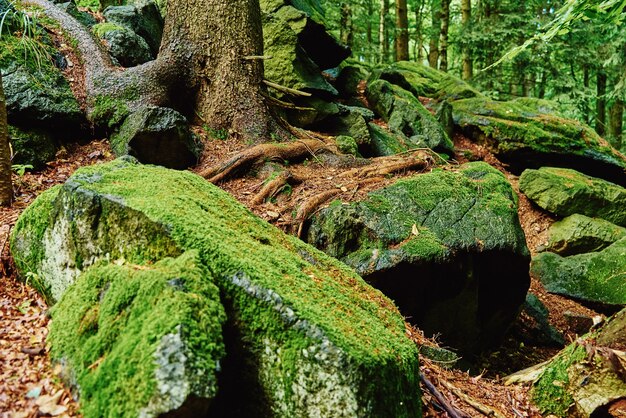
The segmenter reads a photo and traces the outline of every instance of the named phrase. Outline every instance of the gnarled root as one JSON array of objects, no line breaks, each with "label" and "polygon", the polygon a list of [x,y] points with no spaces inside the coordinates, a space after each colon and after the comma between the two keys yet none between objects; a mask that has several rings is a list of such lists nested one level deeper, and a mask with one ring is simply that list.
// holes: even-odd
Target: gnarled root
[{"label": "gnarled root", "polygon": [[380,177],[406,170],[420,170],[429,166],[432,162],[432,157],[423,151],[418,151],[408,156],[396,156],[380,157],[373,159],[371,164],[367,166],[355,168],[345,172],[340,175],[341,177],[362,178]]},{"label": "gnarled root", "polygon": [[283,188],[287,185],[294,185],[302,182],[303,180],[287,170],[285,170],[277,176],[271,180],[267,182],[255,197],[253,198],[252,203],[256,205],[263,203],[265,200],[274,196]]},{"label": "gnarled root", "polygon": [[314,196],[303,203],[300,207],[297,212],[296,219],[300,221],[298,228],[297,235],[301,239],[305,221],[308,217],[317,210],[318,207],[333,197],[342,192],[340,189],[332,189],[334,190],[329,190]]},{"label": "gnarled root", "polygon": [[225,180],[263,160],[270,159],[275,159],[286,160],[292,162],[303,160],[308,156],[313,156],[318,152],[322,150],[330,150],[328,146],[322,141],[315,139],[303,139],[288,143],[266,143],[257,145],[243,151],[224,163],[216,167],[210,167],[199,174],[212,183],[218,183]]}]

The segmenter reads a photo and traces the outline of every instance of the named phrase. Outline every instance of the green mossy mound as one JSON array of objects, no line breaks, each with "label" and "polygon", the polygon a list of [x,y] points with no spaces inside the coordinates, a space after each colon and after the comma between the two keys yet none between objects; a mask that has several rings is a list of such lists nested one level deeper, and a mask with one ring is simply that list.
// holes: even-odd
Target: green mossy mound
[{"label": "green mossy mound", "polygon": [[184,412],[190,408],[197,413],[206,412],[217,392],[217,375],[225,350],[222,337],[222,327],[226,316],[219,298],[219,291],[208,271],[201,265],[197,251],[189,251],[175,259],[165,259],[153,265],[143,266],[129,264],[113,265],[95,265],[80,276],[52,309],[52,322],[48,339],[53,361],[63,364],[65,380],[79,391],[82,414],[87,417],[157,417],[167,413],[180,417],[198,416]]},{"label": "green mossy mound", "polygon": [[583,301],[601,305],[626,305],[626,237],[603,250],[598,252],[562,257],[553,253],[541,253],[533,259],[531,266],[531,274],[541,281],[547,291]]},{"label": "green mossy mound", "polygon": [[485,97],[478,91],[462,80],[452,75],[414,62],[402,61],[383,68],[375,69],[369,81],[372,82],[376,79],[380,79],[385,80],[410,92],[416,97],[426,97],[438,100],[454,100],[477,97]]},{"label": "green mossy mound", "polygon": [[397,148],[406,148],[402,150],[418,148],[428,148],[449,154],[453,153],[453,144],[441,125],[429,111],[409,92],[384,80],[377,80],[367,85],[366,93],[367,99],[373,110],[387,122],[390,132],[404,139],[404,144],[398,142],[380,148],[392,149]]},{"label": "green mossy mound", "polygon": [[225,192],[193,174],[117,160],[111,163],[81,169],[64,185],[45,193],[23,213],[12,234],[11,247],[21,274],[33,271],[32,282],[54,299],[58,299],[83,269],[99,260],[124,260],[129,263],[143,264],[194,249],[198,250],[201,264],[207,267],[219,288],[228,317],[226,345],[227,357],[223,370],[224,382],[212,407],[223,411],[241,407],[243,416],[368,416],[411,417],[420,416],[419,371],[416,346],[406,338],[403,319],[390,301],[342,264],[257,218]]},{"label": "green mossy mound", "polygon": [[[535,378],[531,392],[533,400],[543,414],[561,417],[590,417],[615,400],[626,397],[626,384],[623,378],[623,366],[616,366],[624,361],[623,352],[613,350],[622,350],[626,343],[626,311],[623,310],[608,321],[601,330],[592,332],[572,343],[546,364],[538,369],[539,376]],[[531,374],[523,370],[520,375]]]},{"label": "green mossy mound", "polygon": [[452,102],[455,123],[468,137],[477,142],[486,144],[493,153],[504,162],[509,164],[512,171],[520,172],[527,168],[536,168],[544,166],[559,166],[571,168],[621,184],[626,183],[626,157],[611,147],[609,143],[597,135],[591,128],[576,121],[538,111],[536,106],[527,106],[522,101],[498,102],[481,97]]},{"label": "green mossy mound", "polygon": [[591,217],[600,218],[620,226],[626,226],[626,189],[610,182],[585,175],[573,170],[559,168],[545,167],[538,170],[527,170],[522,173],[519,184],[521,191],[531,200],[542,208],[560,217],[564,217],[576,214],[581,214]]},{"label": "green mossy mound", "polygon": [[471,163],[461,167],[458,172],[440,170],[399,181],[393,185],[372,193],[363,201],[349,204],[335,203],[314,216],[306,236],[308,242],[355,268],[369,282],[396,301],[405,315],[430,334],[441,333],[445,342],[464,351],[476,351],[497,341],[517,315],[529,285],[528,267],[529,255],[517,215],[517,201],[512,189],[502,174],[485,163]]},{"label": "green mossy mound", "polygon": [[590,252],[599,251],[614,243],[622,238],[626,237],[626,228],[620,227],[610,222],[596,218],[591,218],[579,214],[575,214],[555,223],[550,227],[548,244],[546,250],[556,253],[562,256],[566,256]]}]

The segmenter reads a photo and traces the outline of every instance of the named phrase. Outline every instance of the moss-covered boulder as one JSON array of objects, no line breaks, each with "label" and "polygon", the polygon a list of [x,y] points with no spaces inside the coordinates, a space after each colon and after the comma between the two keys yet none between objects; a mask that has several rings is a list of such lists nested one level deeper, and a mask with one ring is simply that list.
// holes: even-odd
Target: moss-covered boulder
[{"label": "moss-covered boulder", "polygon": [[384,80],[377,80],[367,85],[366,95],[372,109],[388,123],[389,129],[392,133],[405,137],[405,142],[409,148],[428,148],[450,154],[454,151],[452,142],[437,119],[409,92]]},{"label": "moss-covered boulder", "polygon": [[548,244],[545,249],[563,256],[599,251],[614,243],[622,238],[626,237],[626,228],[620,227],[610,222],[597,218],[591,218],[584,215],[575,214],[553,224],[549,230],[549,239]]},{"label": "moss-covered boulder", "polygon": [[542,253],[532,259],[531,270],[532,275],[540,280],[547,291],[586,302],[601,305],[626,305],[626,237],[601,251],[564,257],[551,253]]},{"label": "moss-covered boulder", "polygon": [[52,322],[48,338],[52,359],[63,366],[63,377],[79,394],[82,414],[87,417],[158,417],[167,414],[178,417],[197,417],[207,413],[218,388],[217,374],[225,353],[221,329],[226,317],[213,276],[202,265],[197,251],[189,251],[175,259],[165,259],[153,265],[142,266],[126,263],[98,265],[86,270],[68,290],[52,310]]},{"label": "moss-covered boulder", "polygon": [[585,175],[573,170],[548,167],[544,167],[538,170],[527,170],[522,173],[519,184],[521,191],[531,200],[542,208],[560,217],[564,217],[576,214],[581,214],[591,217],[600,218],[621,226],[626,226],[626,189],[610,182]]},{"label": "moss-covered boulder", "polygon": [[144,39],[128,28],[111,23],[101,23],[94,26],[92,30],[97,37],[104,41],[111,56],[118,64],[124,67],[131,67],[139,65],[151,60],[153,57],[150,48]]},{"label": "moss-covered boulder", "polygon": [[429,334],[440,334],[446,343],[466,351],[476,351],[498,341],[517,314],[529,287],[529,254],[517,214],[517,200],[512,188],[502,174],[485,163],[469,163],[456,171],[440,170],[399,181],[393,185],[372,193],[363,201],[347,204],[336,202],[313,217],[306,237],[307,241],[356,269],[364,278],[395,301],[403,313]]},{"label": "moss-covered boulder", "polygon": [[43,38],[37,39],[32,46],[18,38],[8,35],[0,37],[0,71],[4,74],[3,83],[6,100],[8,119],[11,124],[24,127],[50,129],[54,127],[54,131],[61,132],[66,140],[79,133],[84,118],[78,104],[66,80],[61,73],[55,66],[51,58],[56,55],[56,50],[47,44]]},{"label": "moss-covered boulder", "polygon": [[143,163],[155,164],[174,169],[185,169],[197,163],[198,156],[200,151],[189,128],[186,118],[177,111],[167,108],[148,106],[137,110],[127,117],[117,133],[111,137],[111,148],[117,156],[132,155]]},{"label": "moss-covered boulder", "polygon": [[[131,5],[118,5],[106,7],[103,14],[107,22],[122,26],[130,30],[142,38],[149,47],[152,56],[156,56],[160,47],[164,25],[164,21],[155,2],[151,0],[134,0]],[[118,0],[117,4],[121,4]]]},{"label": "moss-covered boulder", "polygon": [[71,0],[67,2],[61,2],[58,6],[69,14],[82,24],[88,27],[91,27],[97,24],[97,20],[90,14],[86,12],[79,10],[75,1]]},{"label": "moss-covered boulder", "polygon": [[485,97],[478,91],[462,80],[452,75],[415,62],[401,61],[382,68],[375,69],[372,73],[371,82],[377,79],[385,80],[410,92],[416,97],[426,97],[438,100],[453,100],[477,97]]},{"label": "moss-covered boulder", "polygon": [[12,164],[30,165],[37,170],[43,168],[47,162],[52,161],[55,157],[57,149],[56,142],[49,133],[41,129],[23,129],[9,125],[8,134],[9,132],[9,141],[11,145],[13,153]]},{"label": "moss-covered boulder", "polygon": [[621,184],[626,184],[626,157],[611,147],[609,143],[597,135],[593,129],[577,121],[539,111],[536,106],[529,106],[520,101],[502,102],[493,101],[485,98],[473,98],[452,102],[455,123],[468,137],[477,142],[485,144],[498,158],[509,165],[512,171],[518,173],[527,168],[538,168],[544,166],[568,167]]},{"label": "moss-covered boulder", "polygon": [[52,300],[59,299],[82,271],[99,260],[109,260],[142,265],[195,249],[218,287],[227,315],[224,337],[226,354],[218,381],[218,394],[209,412],[213,416],[347,416],[420,417],[419,371],[416,347],[406,336],[404,321],[391,301],[363,281],[353,270],[295,238],[288,236],[252,214],[225,192],[192,173],[175,171],[153,166],[141,166],[125,160],[117,160],[111,163],[79,169],[64,185],[42,194],[21,216],[12,234],[11,248],[21,275],[31,272],[29,281]]},{"label": "moss-covered boulder", "polygon": [[533,381],[531,393],[534,402],[545,416],[570,417],[580,417],[603,416],[611,402],[626,397],[626,383],[624,379],[624,364],[626,359],[622,350],[626,345],[626,311],[623,310],[610,319],[601,330],[592,332],[572,343],[547,363],[516,374],[512,378],[518,381]]}]

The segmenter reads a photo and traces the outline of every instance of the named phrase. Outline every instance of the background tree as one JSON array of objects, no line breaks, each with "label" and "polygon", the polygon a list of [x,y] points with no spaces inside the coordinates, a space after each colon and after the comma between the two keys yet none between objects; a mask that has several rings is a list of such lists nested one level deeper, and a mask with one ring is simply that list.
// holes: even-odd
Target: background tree
[{"label": "background tree", "polygon": [[12,201],[13,195],[11,177],[11,167],[10,150],[8,138],[8,132],[6,106],[2,82],[2,76],[0,73],[0,205],[5,206],[10,205]]},{"label": "background tree", "polygon": [[408,20],[407,0],[396,0],[396,25],[395,48],[396,61],[404,61],[409,59],[409,43]]}]

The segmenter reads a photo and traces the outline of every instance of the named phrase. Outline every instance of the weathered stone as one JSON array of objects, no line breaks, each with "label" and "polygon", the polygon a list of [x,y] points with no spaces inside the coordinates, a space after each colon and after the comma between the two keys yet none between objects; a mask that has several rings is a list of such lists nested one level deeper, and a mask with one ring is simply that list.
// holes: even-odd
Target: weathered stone
[{"label": "weathered stone", "polygon": [[100,259],[142,265],[192,250],[198,250],[199,259],[217,285],[228,317],[224,333],[226,352],[218,382],[218,394],[209,412],[209,416],[220,416],[227,411],[234,416],[356,416],[420,417],[419,372],[416,345],[407,338],[404,321],[390,300],[367,284],[351,269],[256,217],[225,192],[190,172],[169,170],[154,166],[140,166],[124,160],[79,169],[66,183],[43,194],[23,213],[12,233],[11,246],[20,273],[33,272],[30,282],[53,301],[61,297],[82,271]]},{"label": "weathered stone", "polygon": [[545,416],[550,415],[560,417],[590,417],[615,400],[626,397],[626,384],[623,377],[623,362],[625,361],[622,350],[626,343],[626,310],[617,314],[599,331],[592,332],[572,343],[546,364],[535,370],[532,376],[533,387],[531,393],[534,402]]},{"label": "weathered stone", "polygon": [[415,62],[401,61],[379,69],[373,72],[370,82],[380,78],[400,87],[412,93],[416,98],[421,97],[426,97],[438,100],[447,100],[451,101],[461,99],[477,97],[485,97],[484,95],[460,79],[452,75]]},{"label": "weathered stone", "polygon": [[340,105],[338,114],[330,116],[323,121],[316,129],[328,133],[334,136],[349,136],[353,138],[360,147],[369,145],[370,141],[370,135],[366,121],[361,112],[356,108]]},{"label": "weathered stone", "polygon": [[175,259],[167,258],[153,265],[139,266],[123,263],[107,265],[100,264],[86,270],[68,290],[52,310],[52,320],[48,341],[51,346],[51,358],[62,366],[64,380],[79,393],[82,416],[89,417],[116,416],[159,417],[164,415],[189,418],[206,415],[218,389],[217,375],[225,353],[221,329],[226,317],[214,279],[202,265],[197,251],[189,251]]},{"label": "weathered stone", "polygon": [[585,175],[573,170],[567,169],[545,167],[538,170],[527,170],[522,173],[519,184],[522,192],[531,200],[542,208],[560,217],[564,217],[576,214],[581,214],[591,217],[600,218],[621,226],[626,226],[626,189],[610,182]]},{"label": "weathered stone", "polygon": [[531,272],[543,285],[547,291],[586,302],[607,306],[626,305],[626,237],[603,250],[598,252],[562,257],[553,253],[542,253],[533,258],[531,265]]},{"label": "weathered stone", "polygon": [[164,22],[157,6],[153,0],[139,0],[130,5],[114,6],[106,7],[103,14],[107,22],[114,23],[128,28],[144,39],[150,48],[152,56],[156,56],[160,47],[162,37]]},{"label": "weathered stone", "polygon": [[85,26],[90,27],[94,26],[97,22],[95,18],[89,13],[78,10],[77,6],[74,0],[73,0],[59,4],[59,7],[66,11],[69,14]]},{"label": "weathered stone", "polygon": [[485,163],[469,163],[456,172],[439,170],[400,181],[391,186],[372,193],[363,201],[347,204],[336,202],[314,215],[306,236],[307,241],[356,269],[369,282],[396,301],[403,313],[428,334],[440,334],[447,344],[465,351],[475,351],[497,342],[515,318],[529,287],[528,265],[529,255],[517,215],[517,202],[513,190],[502,174]]},{"label": "weathered stone", "polygon": [[441,125],[429,111],[409,92],[384,80],[377,80],[368,85],[366,91],[367,98],[373,110],[387,122],[392,133],[406,137],[406,141],[410,148],[429,148],[439,152],[451,154],[453,150],[453,144]]},{"label": "weathered stone", "polygon": [[549,230],[549,239],[546,250],[565,256],[597,251],[602,250],[622,238],[626,237],[626,228],[623,228],[602,219],[592,218],[579,214],[575,214],[553,224]]},{"label": "weathered stone", "polygon": [[12,164],[30,165],[36,170],[43,168],[47,162],[52,161],[55,157],[57,147],[55,142],[48,132],[40,129],[23,129],[9,125],[9,138],[14,156],[12,160]]},{"label": "weathered stone", "polygon": [[103,23],[96,25],[93,29],[94,33],[101,39],[105,41],[110,55],[123,67],[133,67],[149,61],[153,59],[150,48],[144,39],[128,28],[109,23]]},{"label": "weathered stone", "polygon": [[363,66],[356,63],[350,62],[350,63],[342,67],[336,80],[335,84],[342,98],[351,98],[356,96],[359,94],[358,89],[360,84],[369,77],[369,73]]},{"label": "weathered stone", "polygon": [[544,344],[563,347],[565,344],[565,337],[549,323],[549,311],[541,301],[533,293],[528,293],[523,306],[523,312],[531,318],[533,322],[530,325],[530,330],[534,335],[535,340],[540,344]]},{"label": "weathered stone", "polygon": [[594,319],[588,315],[582,314],[575,312],[569,311],[565,311],[563,314],[564,321],[565,320],[570,331],[575,333],[578,335],[582,335],[588,333],[594,325]]},{"label": "weathered stone", "polygon": [[528,168],[537,168],[545,166],[567,167],[620,184],[626,184],[626,157],[614,149],[591,128],[577,121],[550,114],[539,112],[534,108],[525,106],[522,102],[497,102],[482,98],[452,101],[455,123],[472,140],[485,145],[502,161],[508,164],[514,173],[519,173]]},{"label": "weathered stone", "polygon": [[143,163],[162,165],[169,168],[184,169],[197,163],[199,153],[198,146],[195,142],[185,117],[173,109],[157,107],[144,107],[128,116],[117,133],[111,137],[111,148],[117,156],[132,155]]},{"label": "weathered stone", "polygon": [[403,135],[395,134],[375,123],[371,122],[368,125],[371,140],[369,147],[365,147],[363,154],[368,157],[387,156],[398,154],[414,148],[413,144],[408,143],[407,138]]},{"label": "weathered stone", "polygon": [[337,147],[339,151],[345,154],[351,154],[349,155],[359,156],[358,145],[355,139],[349,136],[338,135],[335,140]]},{"label": "weathered stone", "polygon": [[[3,36],[0,40],[0,70],[4,74],[3,83],[6,100],[9,123],[30,128],[37,127],[47,129],[54,127],[55,131],[62,132],[65,137],[71,137],[81,132],[81,124],[84,120],[82,113],[75,98],[72,93],[67,82],[59,70],[53,66],[52,62],[44,59],[38,61],[25,44],[13,36]],[[52,56],[56,53],[54,49],[42,43],[41,47]]]}]

